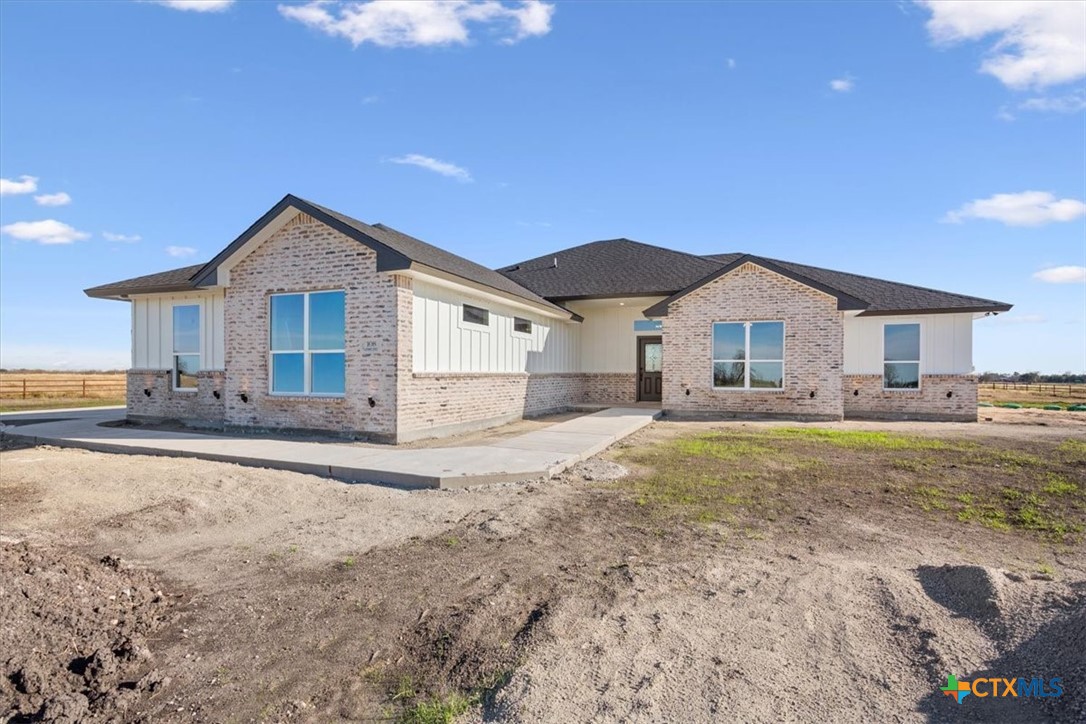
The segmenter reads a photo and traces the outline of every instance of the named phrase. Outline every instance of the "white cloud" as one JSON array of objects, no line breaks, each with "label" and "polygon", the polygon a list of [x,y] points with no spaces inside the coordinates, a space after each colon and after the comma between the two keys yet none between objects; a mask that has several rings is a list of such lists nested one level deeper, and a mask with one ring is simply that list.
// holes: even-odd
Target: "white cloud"
[{"label": "white cloud", "polygon": [[463,183],[473,182],[473,178],[468,170],[457,165],[419,154],[409,154],[389,159],[393,163],[417,166],[447,177],[453,178]]},{"label": "white cloud", "polygon": [[34,197],[36,204],[43,206],[63,206],[71,203],[71,196],[65,192],[59,192],[54,194],[47,194],[37,195]]},{"label": "white cloud", "polygon": [[175,246],[171,245],[166,247],[165,251],[169,256],[177,258],[183,258],[192,256],[196,254],[198,250],[192,247],[180,246]]},{"label": "white cloud", "polygon": [[0,227],[0,232],[19,240],[36,242],[45,245],[51,245],[68,244],[89,238],[90,234],[79,231],[67,224],[56,220],[43,220],[30,222],[17,222]]},{"label": "white cloud", "polygon": [[152,0],[157,4],[177,10],[199,12],[219,12],[228,9],[234,2],[234,0]]},{"label": "white cloud", "polygon": [[102,237],[108,241],[112,242],[129,243],[135,243],[141,241],[142,237],[139,235],[128,235],[115,233],[107,231],[102,232]]},{"label": "white cloud", "polygon": [[726,58],[726,62],[728,69],[735,69],[737,64],[736,60],[733,58]]},{"label": "white cloud", "polygon": [[367,95],[362,98],[362,104],[369,105],[381,102],[381,97],[378,95]]},{"label": "white cloud", "polygon": [[831,80],[829,84],[830,88],[835,92],[844,93],[851,92],[854,88],[854,80],[851,76],[847,76],[840,78]]},{"label": "white cloud", "polygon": [[1023,110],[1043,112],[1068,113],[1068,114],[1086,110],[1086,90],[1080,90],[1061,96],[1045,96],[1030,98],[1019,104],[1018,108]]},{"label": "white cloud", "polygon": [[466,0],[389,0],[366,2],[334,2],[316,0],[302,5],[278,5],[279,12],[286,18],[296,21],[334,37],[345,37],[356,47],[367,42],[384,47],[411,47],[468,43],[470,38],[469,23],[487,25],[502,33],[501,42],[511,44],[529,37],[545,35],[550,31],[554,5],[535,0],[526,0],[513,7],[497,0],[470,1]]},{"label": "white cloud", "polygon": [[986,199],[979,199],[965,204],[958,209],[947,213],[942,220],[946,223],[960,223],[967,219],[976,218],[998,221],[1009,226],[1037,226],[1055,222],[1068,222],[1086,214],[1086,203],[1073,199],[1056,199],[1052,193],[1037,191],[1026,191],[1020,193],[996,194]]},{"label": "white cloud", "polygon": [[995,36],[995,40],[979,70],[995,77],[1008,87],[1018,89],[1048,86],[1072,81],[1086,76],[1086,3],[1082,0],[1004,0],[984,2],[973,0],[918,0],[918,4],[932,12],[926,26],[934,42],[947,45]]},{"label": "white cloud", "polygon": [[13,180],[0,178],[0,196],[5,195],[12,195],[32,193],[37,191],[37,184],[38,178],[26,175],[21,175],[18,180]]},{"label": "white cloud", "polygon": [[1086,266],[1069,266],[1052,267],[1038,271],[1032,275],[1033,279],[1047,283],[1062,284],[1081,284],[1086,283]]}]

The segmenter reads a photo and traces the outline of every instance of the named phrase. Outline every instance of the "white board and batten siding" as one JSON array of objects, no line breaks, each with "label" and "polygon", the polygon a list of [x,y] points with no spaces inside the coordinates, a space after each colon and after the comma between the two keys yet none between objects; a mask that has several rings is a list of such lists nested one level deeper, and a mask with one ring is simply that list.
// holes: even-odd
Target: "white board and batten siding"
[{"label": "white board and batten siding", "polygon": [[919,323],[921,331],[921,374],[969,374],[973,371],[972,354],[973,315],[968,313],[909,316],[846,316],[844,323],[844,374],[883,374],[883,327],[887,324]]},{"label": "white board and batten siding", "polygon": [[185,294],[132,296],[132,367],[136,369],[171,369],[173,365],[173,307],[178,305],[197,304],[201,307],[201,368],[207,370],[222,370],[225,366],[224,352],[225,336],[224,293],[220,290]]},{"label": "white board and batten siding", "polygon": [[636,332],[634,328],[635,321],[647,321],[642,312],[664,298],[662,297],[636,297],[632,298],[571,301],[565,306],[583,317],[584,321],[581,325],[581,350],[579,371],[589,373],[629,373],[637,370],[637,336],[659,336],[663,333],[659,331]]},{"label": "white board and batten siding", "polygon": [[[424,373],[444,372],[465,373],[556,373],[577,371],[580,337],[577,323],[555,319],[485,300],[416,279],[414,284],[413,341],[414,371]],[[489,310],[489,325],[485,327],[462,322],[462,307],[464,303]],[[514,316],[532,321],[531,334],[514,332]]]}]

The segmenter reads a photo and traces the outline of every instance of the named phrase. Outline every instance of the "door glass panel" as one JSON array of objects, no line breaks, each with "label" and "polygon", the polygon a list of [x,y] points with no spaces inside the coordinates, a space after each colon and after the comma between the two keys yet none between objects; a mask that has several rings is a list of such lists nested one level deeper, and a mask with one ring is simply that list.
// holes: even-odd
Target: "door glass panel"
[{"label": "door glass panel", "polygon": [[643,345],[644,367],[645,372],[662,372],[662,343],[647,343]]}]

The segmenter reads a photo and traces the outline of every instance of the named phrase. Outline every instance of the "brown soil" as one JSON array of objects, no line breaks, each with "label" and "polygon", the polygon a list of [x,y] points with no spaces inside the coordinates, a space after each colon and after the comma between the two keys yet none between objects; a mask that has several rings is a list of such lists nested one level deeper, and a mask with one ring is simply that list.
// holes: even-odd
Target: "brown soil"
[{"label": "brown soil", "polygon": [[[623,449],[615,449],[553,481],[414,493],[204,461],[103,454],[38,447],[0,453],[4,536],[1,652],[6,659],[0,702],[15,716],[36,716],[52,697],[58,711],[86,721],[370,721],[410,714],[419,704],[451,702],[456,692],[471,699],[466,720],[555,721],[782,721],[1082,720],[1085,710],[1086,562],[1080,539],[1059,542],[1018,531],[995,531],[875,494],[856,494],[862,481],[904,476],[871,456],[861,473],[844,457],[827,463],[804,507],[770,521],[707,525],[684,522],[640,503],[620,477]],[[889,430],[982,440],[985,445],[1042,454],[1068,439],[1086,440],[1082,427],[1026,424],[916,425]],[[952,702],[938,691],[950,672],[966,680],[987,674],[1062,676],[1066,693],[1060,699]],[[681,435],[729,429],[729,425],[664,422],[626,441],[640,447]],[[18,687],[36,672],[41,681],[34,696]],[[1086,487],[1086,468],[1072,479]]]},{"label": "brown soil", "polygon": [[25,543],[1,542],[0,547],[0,568],[3,572],[3,586],[0,590],[0,650],[6,658],[0,667],[0,700],[8,702],[11,719],[75,722],[120,717],[131,704],[169,682],[168,676],[157,669],[147,638],[175,617],[172,598],[148,572],[130,568],[112,555],[96,561],[57,547],[29,546]]}]

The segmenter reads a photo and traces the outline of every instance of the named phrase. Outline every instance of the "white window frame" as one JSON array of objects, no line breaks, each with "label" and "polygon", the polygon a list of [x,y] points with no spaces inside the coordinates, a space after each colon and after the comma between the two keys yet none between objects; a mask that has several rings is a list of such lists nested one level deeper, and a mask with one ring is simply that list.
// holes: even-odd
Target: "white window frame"
[{"label": "white window frame", "polygon": [[[923,362],[924,352],[924,326],[922,321],[916,320],[908,321],[884,321],[880,329],[881,335],[880,348],[881,352],[880,359],[880,374],[882,391],[892,393],[916,393],[922,391],[924,368]],[[886,328],[890,325],[914,325],[918,327],[918,350],[919,360],[894,360],[893,363],[917,364],[918,372],[918,385],[914,388],[892,388],[886,386],[886,372],[885,368],[887,363],[886,356]]]},{"label": "white window frame", "polygon": [[[275,293],[268,296],[267,306],[268,314],[268,326],[267,343],[269,348],[267,381],[269,397],[345,398],[346,393],[312,393],[311,365],[312,355],[326,353],[330,354],[339,353],[344,355],[345,378],[346,376],[346,349],[325,349],[313,350],[309,348],[310,306],[309,295],[332,292],[344,292],[344,306],[346,306],[346,294],[344,289],[334,288],[313,290]],[[303,349],[271,350],[272,324],[272,298],[285,296],[303,296]],[[299,354],[303,354],[303,392],[289,392],[273,391],[274,354]],[[346,344],[346,329],[344,329],[344,344]],[[346,378],[343,384],[346,391]],[[346,328],[346,308],[345,311],[345,324]]]},{"label": "white window frame", "polygon": [[[743,321],[733,320],[717,320],[712,322],[710,330],[710,382],[712,390],[726,392],[739,392],[780,393],[786,390],[787,371],[786,366],[787,324],[785,320],[779,319],[760,319]],[[715,327],[719,324],[742,324],[744,328],[744,387],[733,387],[717,386],[715,382],[715,363],[720,362],[736,362],[740,360],[717,360],[713,354]],[[750,359],[750,331],[753,323],[780,323],[782,327],[782,359]],[[751,364],[758,362],[780,362],[782,369],[782,383],[780,388],[759,387],[755,388],[750,386],[750,378]]]},{"label": "white window frame", "polygon": [[[200,301],[185,301],[171,303],[170,329],[171,333],[171,367],[170,372],[171,386],[172,392],[189,393],[198,393],[198,385],[193,387],[177,387],[177,356],[199,356],[197,371],[202,370],[204,361],[203,306]],[[199,351],[195,353],[189,352],[176,352],[175,310],[179,307],[196,307],[198,312],[197,323],[197,335],[199,343]]]},{"label": "white window frame", "polygon": [[[534,338],[533,337],[536,326],[536,322],[530,318],[524,317],[513,316],[511,320],[511,332],[513,336],[528,339]],[[528,322],[530,328],[528,332],[519,331],[515,328],[518,320]]]},{"label": "white window frame", "polygon": [[[458,312],[457,321],[460,329],[478,331],[487,333],[491,332],[494,313],[490,308],[477,303],[468,302],[464,301],[458,305]],[[488,323],[485,325],[464,320],[464,305],[481,309],[487,312]]]}]

